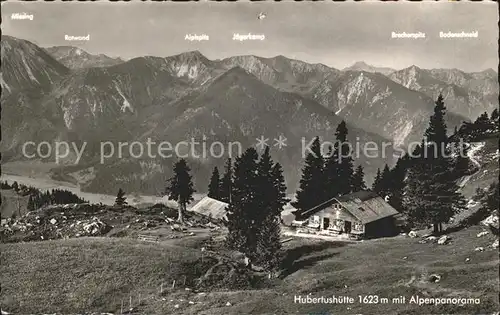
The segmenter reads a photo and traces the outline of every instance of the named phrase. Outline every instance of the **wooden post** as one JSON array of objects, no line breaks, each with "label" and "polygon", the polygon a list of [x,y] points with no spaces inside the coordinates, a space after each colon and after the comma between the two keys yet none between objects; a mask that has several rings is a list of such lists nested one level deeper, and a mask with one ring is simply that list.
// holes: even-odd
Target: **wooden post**
[{"label": "wooden post", "polygon": [[123,314],[123,299],[122,297],[121,304],[121,309],[120,314]]},{"label": "wooden post", "polygon": [[172,289],[176,288],[175,287],[175,284],[176,280],[175,279],[173,280]]},{"label": "wooden post", "polygon": [[186,276],[184,276],[183,285],[184,286],[185,286],[186,280]]},{"label": "wooden post", "polygon": [[129,309],[133,308],[132,307],[132,298],[130,294],[129,296]]},{"label": "wooden post", "polygon": [[138,301],[138,305],[142,304],[141,303],[141,294],[139,293]]},{"label": "wooden post", "polygon": [[160,287],[160,293],[163,293],[163,282]]}]

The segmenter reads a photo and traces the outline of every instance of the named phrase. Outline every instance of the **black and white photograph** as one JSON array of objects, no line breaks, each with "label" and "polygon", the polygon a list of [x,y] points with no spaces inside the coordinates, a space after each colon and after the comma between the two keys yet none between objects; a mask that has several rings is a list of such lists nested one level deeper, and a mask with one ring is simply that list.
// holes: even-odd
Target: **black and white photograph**
[{"label": "black and white photograph", "polygon": [[495,1],[471,2],[460,1],[226,2],[208,1],[191,2],[135,1],[49,2],[10,1],[1,3],[1,47],[0,306],[2,315],[243,314],[397,314],[500,314],[499,248],[499,8]]}]

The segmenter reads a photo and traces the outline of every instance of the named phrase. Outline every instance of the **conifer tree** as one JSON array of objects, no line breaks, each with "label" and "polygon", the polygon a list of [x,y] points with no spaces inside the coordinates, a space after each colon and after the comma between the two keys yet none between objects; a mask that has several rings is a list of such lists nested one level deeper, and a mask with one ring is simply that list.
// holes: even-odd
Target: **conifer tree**
[{"label": "conifer tree", "polygon": [[219,192],[220,190],[220,200],[224,202],[229,203],[231,199],[233,180],[232,162],[231,158],[228,158],[226,162],[225,168],[225,172],[222,179],[220,183],[221,186]]},{"label": "conifer tree", "polygon": [[458,178],[462,176],[466,175],[470,173],[471,165],[469,158],[467,155],[467,153],[469,149],[467,144],[463,142],[458,142],[456,145],[458,146],[458,150],[456,158],[454,162],[454,166],[457,179]]},{"label": "conifer tree", "polygon": [[187,204],[193,200],[193,194],[195,191],[193,187],[192,177],[190,174],[190,169],[187,164],[185,159],[181,159],[175,164],[174,169],[174,176],[170,179],[166,190],[169,196],[169,200],[174,200],[179,204],[178,211],[178,221],[183,223],[183,214],[186,210]]},{"label": "conifer tree", "polygon": [[353,192],[364,190],[367,188],[364,179],[364,171],[362,166],[360,165],[359,165],[353,175]]},{"label": "conifer tree", "polygon": [[324,201],[328,200],[337,196],[340,194],[340,190],[339,186],[343,183],[342,182],[339,176],[338,149],[330,147],[328,155],[324,158],[324,162],[323,175],[324,176],[323,183],[324,189],[322,193],[325,196],[321,199]]},{"label": "conifer tree", "polygon": [[442,95],[440,95],[435,103],[434,113],[430,118],[429,126],[425,132],[425,136],[427,141],[422,148],[423,153],[420,158],[414,160],[409,171],[408,180],[403,199],[403,205],[408,211],[410,219],[413,223],[428,224],[432,224],[435,232],[442,232],[442,223],[447,223],[452,216],[465,207],[465,200],[459,192],[453,173],[453,162],[449,157],[448,139],[446,133],[445,115],[446,109],[444,104]]},{"label": "conifer tree", "polygon": [[338,126],[335,133],[336,137],[336,141],[337,151],[336,155],[338,159],[338,177],[341,182],[338,186],[338,194],[342,195],[350,193],[353,191],[353,159],[350,151],[351,149],[349,144],[347,141],[348,130],[345,121],[342,121]]},{"label": "conifer tree", "polygon": [[392,181],[391,174],[389,166],[386,163],[381,174],[380,181],[380,188],[379,195],[385,199],[386,197],[391,195],[392,189]]},{"label": "conifer tree", "polygon": [[257,214],[254,221],[258,223],[255,227],[255,232],[257,236],[255,261],[262,265],[268,270],[276,269],[279,263],[281,246],[280,237],[280,232],[281,212],[284,206],[289,200],[286,199],[286,188],[281,165],[278,163],[274,164],[270,156],[268,146],[260,159],[258,165],[258,187],[260,206],[261,210],[254,212]]},{"label": "conifer tree", "polygon": [[35,209],[35,204],[32,196],[30,195],[28,200],[27,209],[29,211],[34,211]]},{"label": "conifer tree", "polygon": [[208,188],[208,192],[207,196],[211,198],[218,199],[219,201],[220,197],[220,191],[221,187],[220,178],[219,172],[217,167],[214,167],[210,181]]},{"label": "conifer tree", "polygon": [[300,181],[299,188],[296,194],[296,200],[292,205],[299,210],[295,214],[298,218],[304,212],[321,203],[323,197],[321,196],[324,189],[323,175],[324,161],[321,151],[321,146],[319,138],[316,136],[311,146],[311,152],[308,153],[305,159],[305,164],[302,171],[302,177]]},{"label": "conifer tree", "polygon": [[229,248],[240,251],[250,257],[254,255],[256,246],[255,235],[250,236],[255,230],[254,213],[261,203],[258,199],[257,193],[258,191],[258,181],[257,164],[258,154],[254,148],[248,148],[243,154],[236,159],[234,167],[234,178],[231,193],[231,201],[227,207],[228,231],[226,242]]},{"label": "conifer tree", "polygon": [[[122,206],[127,204],[126,200],[125,193],[120,187],[119,190],[115,199],[115,205]],[[54,195],[54,192],[53,193]]]},{"label": "conifer tree", "polygon": [[408,155],[406,154],[400,157],[399,157],[394,168],[390,172],[391,184],[392,190],[389,199],[389,204],[393,207],[400,212],[405,212],[405,211],[402,205],[402,198],[403,190],[405,186],[405,179],[406,177],[410,159]]},{"label": "conifer tree", "polygon": [[493,121],[494,122],[499,120],[499,113],[498,108],[495,108],[492,112],[490,117],[491,121]]},{"label": "conifer tree", "polygon": [[381,182],[381,173],[380,168],[378,168],[376,174],[375,178],[372,184],[372,191],[378,194],[380,193],[382,189]]}]

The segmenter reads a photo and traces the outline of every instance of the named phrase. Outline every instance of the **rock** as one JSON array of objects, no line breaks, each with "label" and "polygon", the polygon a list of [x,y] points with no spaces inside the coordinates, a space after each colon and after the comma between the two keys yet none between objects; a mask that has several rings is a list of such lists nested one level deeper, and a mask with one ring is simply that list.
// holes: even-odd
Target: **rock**
[{"label": "rock", "polygon": [[174,308],[179,308],[179,304],[175,304],[177,305],[174,305]]},{"label": "rock", "polygon": [[187,302],[192,305],[192,304],[196,304],[192,301]]},{"label": "rock", "polygon": [[420,244],[425,244],[428,242],[424,239],[421,240],[417,242]]},{"label": "rock", "polygon": [[55,224],[57,223],[57,220],[54,218],[52,218],[49,222],[54,225]]},{"label": "rock", "polygon": [[435,236],[429,236],[428,235],[427,240],[432,241],[434,241],[438,238]]},{"label": "rock", "polygon": [[196,235],[195,234],[194,232],[191,232],[187,235],[192,236]]},{"label": "rock", "polygon": [[480,252],[484,251],[484,248],[482,247],[479,247],[475,248],[475,251],[480,251]]},{"label": "rock", "polygon": [[404,259],[402,260],[407,260],[408,257],[406,256],[402,258]]},{"label": "rock", "polygon": [[483,231],[479,233],[477,235],[478,238],[488,234],[488,231]]},{"label": "rock", "polygon": [[447,235],[443,235],[443,236],[439,238],[437,243],[440,245],[443,245],[447,243],[450,239]]},{"label": "rock", "polygon": [[226,306],[231,306],[231,304],[232,303],[228,302],[227,301]]},{"label": "rock", "polygon": [[498,239],[494,241],[491,246],[495,249],[499,247],[499,239]]},{"label": "rock", "polygon": [[191,291],[191,289],[189,288],[185,288],[185,291]]},{"label": "rock", "polygon": [[466,257],[465,262],[469,262],[470,260],[470,258],[467,258]]},{"label": "rock", "polygon": [[414,238],[418,237],[418,234],[414,231],[410,231],[408,234],[409,237]]},{"label": "rock", "polygon": [[428,282],[438,283],[440,281],[441,277],[440,275],[436,274],[431,274],[428,279],[430,281]]},{"label": "rock", "polygon": [[496,227],[498,227],[499,223],[499,216],[497,214],[493,214],[491,215],[481,222],[483,225],[488,226],[492,225]]}]

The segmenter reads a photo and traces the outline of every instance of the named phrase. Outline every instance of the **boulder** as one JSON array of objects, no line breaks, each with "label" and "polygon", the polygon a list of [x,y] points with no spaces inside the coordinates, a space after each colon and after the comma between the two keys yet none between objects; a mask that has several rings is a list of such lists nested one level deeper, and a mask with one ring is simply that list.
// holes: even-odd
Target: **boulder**
[{"label": "boulder", "polygon": [[477,247],[476,246],[475,251],[480,251],[480,252],[484,251],[484,248],[482,247]]},{"label": "boulder", "polygon": [[441,276],[437,274],[431,274],[428,279],[430,283],[431,282],[433,283],[437,283],[441,280]]},{"label": "boulder", "polygon": [[414,231],[410,231],[408,234],[409,237],[414,238],[418,237],[418,234]]},{"label": "boulder", "polygon": [[54,225],[55,224],[57,223],[57,220],[54,218],[52,218],[49,222]]},{"label": "boulder", "polygon": [[439,238],[437,243],[440,245],[443,245],[447,243],[450,239],[450,237],[446,235],[444,235]]},{"label": "boulder", "polygon": [[488,231],[483,231],[479,233],[477,235],[478,238],[488,234]]},{"label": "boulder", "polygon": [[483,225],[488,226],[492,225],[493,226],[498,227],[499,225],[499,217],[497,214],[493,214],[491,215],[481,222]]},{"label": "boulder", "polygon": [[499,247],[499,239],[497,239],[492,243],[491,247],[495,249]]}]

